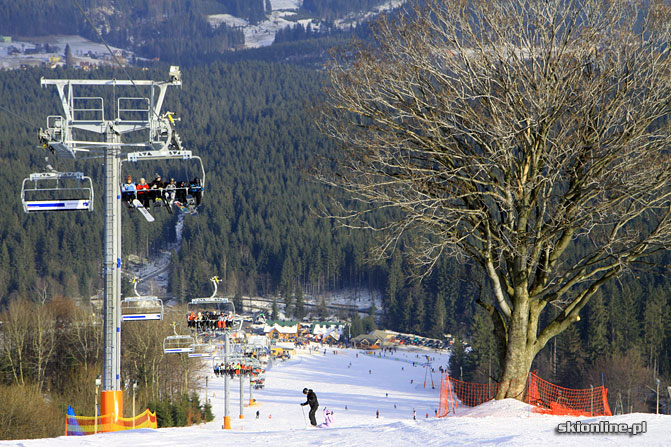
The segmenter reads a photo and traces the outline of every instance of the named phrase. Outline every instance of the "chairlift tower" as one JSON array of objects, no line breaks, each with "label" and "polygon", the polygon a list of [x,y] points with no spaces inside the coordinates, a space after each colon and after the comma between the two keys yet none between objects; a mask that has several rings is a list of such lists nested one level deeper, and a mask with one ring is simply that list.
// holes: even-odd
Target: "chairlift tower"
[{"label": "chairlift tower", "polygon": [[[104,162],[104,259],[103,263],[104,285],[104,350],[101,403],[101,414],[114,414],[115,419],[122,416],[123,398],[120,381],[121,317],[120,307],[121,295],[121,212],[120,177],[121,165],[123,161],[197,158],[202,168],[202,160],[183,149],[179,137],[174,130],[174,120],[170,112],[160,114],[167,88],[171,86],[182,86],[180,67],[171,66],[168,81],[136,80],[113,80],[41,79],[41,86],[56,86],[64,114],[47,116],[47,129],[40,129],[40,140],[44,147],[64,158],[102,158]],[[115,98],[111,107],[106,108],[103,96],[91,96],[91,92],[97,89],[107,89],[107,94]],[[117,96],[117,89],[127,91],[131,88],[138,96]],[[114,110],[111,117],[104,116],[110,110]],[[128,143],[121,139],[128,135]]]}]

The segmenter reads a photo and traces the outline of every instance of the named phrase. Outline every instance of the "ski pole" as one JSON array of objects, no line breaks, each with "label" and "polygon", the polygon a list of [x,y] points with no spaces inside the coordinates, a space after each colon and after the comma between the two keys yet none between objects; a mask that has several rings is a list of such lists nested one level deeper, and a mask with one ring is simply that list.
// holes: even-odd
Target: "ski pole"
[{"label": "ski pole", "polygon": [[304,408],[301,404],[301,409],[303,414],[304,420],[304,425],[306,429],[307,427],[307,421],[304,410]]}]

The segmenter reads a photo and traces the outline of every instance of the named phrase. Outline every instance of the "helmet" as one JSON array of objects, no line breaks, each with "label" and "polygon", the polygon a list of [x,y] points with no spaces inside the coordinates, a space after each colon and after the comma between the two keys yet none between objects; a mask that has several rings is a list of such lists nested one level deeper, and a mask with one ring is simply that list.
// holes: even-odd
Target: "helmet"
[{"label": "helmet", "polygon": [[303,390],[303,394],[307,394],[308,392],[308,388],[304,388]]}]

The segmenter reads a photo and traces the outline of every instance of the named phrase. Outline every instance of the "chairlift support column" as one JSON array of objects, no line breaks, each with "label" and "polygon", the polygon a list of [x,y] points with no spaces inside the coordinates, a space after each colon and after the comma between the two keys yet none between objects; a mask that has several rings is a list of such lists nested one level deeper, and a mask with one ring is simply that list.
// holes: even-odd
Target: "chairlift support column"
[{"label": "chairlift support column", "polygon": [[[226,373],[224,376],[224,423],[222,428],[230,430],[231,428],[229,410],[229,374]],[[230,366],[229,363],[229,354],[230,350],[229,337],[228,330],[224,334],[225,341],[224,348],[224,364],[227,371]]]},{"label": "chairlift support column", "polygon": [[[104,295],[104,318],[103,389],[101,399],[102,414],[112,414],[115,420],[122,416],[123,395],[120,385],[121,314],[120,310],[121,288],[121,198],[119,188],[119,178],[123,148],[131,148],[163,154],[165,158],[189,158],[181,153],[181,143],[173,128],[174,122],[169,113],[161,117],[160,113],[168,86],[181,86],[181,73],[178,67],[171,67],[169,81],[133,80],[105,80],[41,79],[41,86],[55,85],[59,95],[64,116],[47,116],[47,129],[40,131],[40,141],[48,148],[63,158],[76,159],[77,153],[96,154],[104,159],[104,198],[105,220],[103,253]],[[75,96],[74,86],[85,86],[150,88],[149,97],[119,98],[115,105],[116,113],[111,119],[106,119],[103,97]],[[147,138],[137,143],[121,143],[121,135],[142,131],[147,132]],[[103,140],[92,138],[86,139],[87,132],[105,136]],[[126,102],[132,104],[136,102],[147,105],[142,108],[124,106]],[[75,135],[84,135],[84,139],[74,139]]]},{"label": "chairlift support column", "polygon": [[120,149],[115,143],[119,143],[119,137],[109,125],[106,132],[106,140],[112,144],[105,149],[105,180],[104,201],[105,215],[104,238],[104,279],[105,283],[104,300],[104,354],[103,377],[103,392],[121,390],[120,383],[120,330],[120,311],[119,307],[121,286],[121,225],[120,198],[117,198],[117,188],[119,177],[119,163],[118,156]]}]

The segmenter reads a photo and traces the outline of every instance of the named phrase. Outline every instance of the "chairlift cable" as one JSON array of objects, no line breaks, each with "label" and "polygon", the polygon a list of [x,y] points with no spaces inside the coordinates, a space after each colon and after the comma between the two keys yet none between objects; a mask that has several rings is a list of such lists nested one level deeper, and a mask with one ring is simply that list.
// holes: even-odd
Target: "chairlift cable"
[{"label": "chairlift cable", "polygon": [[34,127],[38,128],[41,127],[34,122],[20,115],[15,113],[1,105],[0,104],[0,109],[13,116],[29,124]]},{"label": "chairlift cable", "polygon": [[[80,11],[83,16],[88,23],[105,46],[113,59],[125,73],[128,79],[138,92],[140,94],[142,94],[139,88],[130,75],[126,69],[120,62],[114,53],[101,34],[89,18],[77,0],[73,0],[74,3]],[[153,108],[152,107],[152,111],[156,117],[156,118],[160,118]]]}]

